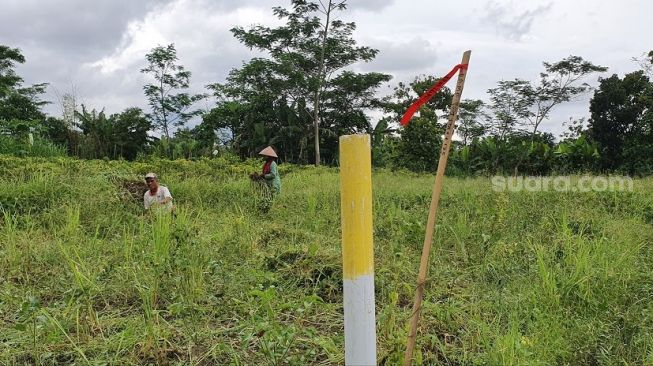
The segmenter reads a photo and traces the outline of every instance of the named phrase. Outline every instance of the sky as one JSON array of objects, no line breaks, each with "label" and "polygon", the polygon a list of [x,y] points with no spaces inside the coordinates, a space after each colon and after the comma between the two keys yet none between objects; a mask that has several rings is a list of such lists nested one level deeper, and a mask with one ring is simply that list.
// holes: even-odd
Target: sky
[{"label": "sky", "polygon": [[[543,70],[542,61],[554,62],[570,55],[578,55],[596,64],[609,67],[608,72],[591,76],[584,80],[595,87],[600,76],[620,75],[639,69],[633,59],[653,49],[650,39],[653,28],[648,22],[653,10],[653,2],[646,0],[534,0],[506,1],[461,0],[448,2],[429,0],[349,0],[347,10],[338,15],[344,20],[356,22],[355,38],[359,44],[379,49],[379,53],[374,61],[353,65],[354,69],[363,72],[377,71],[391,74],[394,78],[378,92],[387,95],[399,81],[409,81],[419,74],[442,76],[460,61],[463,52],[469,48],[473,52],[462,98],[487,99],[487,89],[495,87],[498,80],[522,79],[536,81]],[[180,63],[192,72],[191,89],[196,92],[206,92],[205,85],[224,81],[228,73],[258,54],[239,43],[229,30],[235,26],[270,25],[280,24],[271,11],[274,6],[290,6],[287,0],[0,0],[0,44],[20,48],[27,61],[16,70],[27,84],[47,82],[49,86],[45,99],[53,102],[45,108],[48,115],[62,115],[61,96],[74,91],[79,101],[89,107],[115,114],[129,107],[148,108],[142,87],[151,80],[139,71],[146,66],[145,56],[153,47],[175,43]],[[570,103],[559,106],[542,126],[543,130],[558,134],[564,130],[562,121],[588,116],[590,94]],[[213,101],[207,100],[197,107],[210,109]]]}]

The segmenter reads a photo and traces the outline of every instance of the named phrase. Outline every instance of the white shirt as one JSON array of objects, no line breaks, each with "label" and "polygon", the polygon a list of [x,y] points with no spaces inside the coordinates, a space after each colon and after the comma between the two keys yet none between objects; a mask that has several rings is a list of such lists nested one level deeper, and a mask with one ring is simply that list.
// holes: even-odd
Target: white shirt
[{"label": "white shirt", "polygon": [[[144,207],[147,211],[154,204],[163,202],[167,198],[172,198],[170,192],[167,187],[159,185],[157,191],[153,196],[148,189],[144,194]],[[168,202],[165,206],[165,208],[170,209],[172,208],[172,202]]]}]

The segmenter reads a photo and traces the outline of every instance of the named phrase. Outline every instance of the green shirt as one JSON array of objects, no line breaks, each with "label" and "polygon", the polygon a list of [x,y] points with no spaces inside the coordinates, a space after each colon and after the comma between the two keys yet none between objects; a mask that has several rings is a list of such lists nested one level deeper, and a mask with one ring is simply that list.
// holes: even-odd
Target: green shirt
[{"label": "green shirt", "polygon": [[275,193],[280,193],[281,185],[280,177],[278,171],[277,162],[273,161],[270,166],[270,171],[269,173],[264,175],[265,180],[267,185],[272,189],[273,189]]}]

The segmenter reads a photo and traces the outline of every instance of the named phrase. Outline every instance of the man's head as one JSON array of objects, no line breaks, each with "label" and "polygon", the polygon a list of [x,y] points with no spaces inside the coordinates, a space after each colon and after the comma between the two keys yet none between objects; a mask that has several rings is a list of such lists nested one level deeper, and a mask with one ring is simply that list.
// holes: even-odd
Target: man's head
[{"label": "man's head", "polygon": [[145,180],[147,185],[150,190],[156,189],[158,186],[157,177],[155,173],[149,173],[145,175]]}]

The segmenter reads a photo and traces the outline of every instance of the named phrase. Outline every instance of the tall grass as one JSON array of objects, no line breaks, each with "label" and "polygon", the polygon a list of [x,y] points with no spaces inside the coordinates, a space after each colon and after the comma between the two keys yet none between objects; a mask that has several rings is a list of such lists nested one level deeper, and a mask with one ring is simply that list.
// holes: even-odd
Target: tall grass
[{"label": "tall grass", "polygon": [[[338,174],[337,169],[281,166],[283,190],[268,213],[260,212],[246,173],[259,168],[253,163],[238,164],[225,160],[126,162],[83,161],[65,158],[0,158],[0,339],[0,364],[132,364],[337,365],[343,363],[343,340]],[[653,363],[653,250],[649,245],[653,238],[653,179],[636,180],[634,192],[555,193],[495,193],[488,179],[446,179],[418,339],[417,360],[424,365],[491,365],[602,364],[639,365]],[[373,177],[378,350],[380,364],[391,365],[401,362],[433,178],[429,176],[378,170]],[[156,171],[172,193],[179,211],[177,217],[143,215],[138,195],[125,191],[125,182],[138,182],[146,171]]]},{"label": "tall grass", "polygon": [[66,148],[57,145],[45,139],[36,138],[33,145],[30,145],[27,141],[27,139],[23,140],[5,136],[0,136],[0,154],[5,154],[23,157],[29,156],[34,157],[62,157],[67,155]]}]

